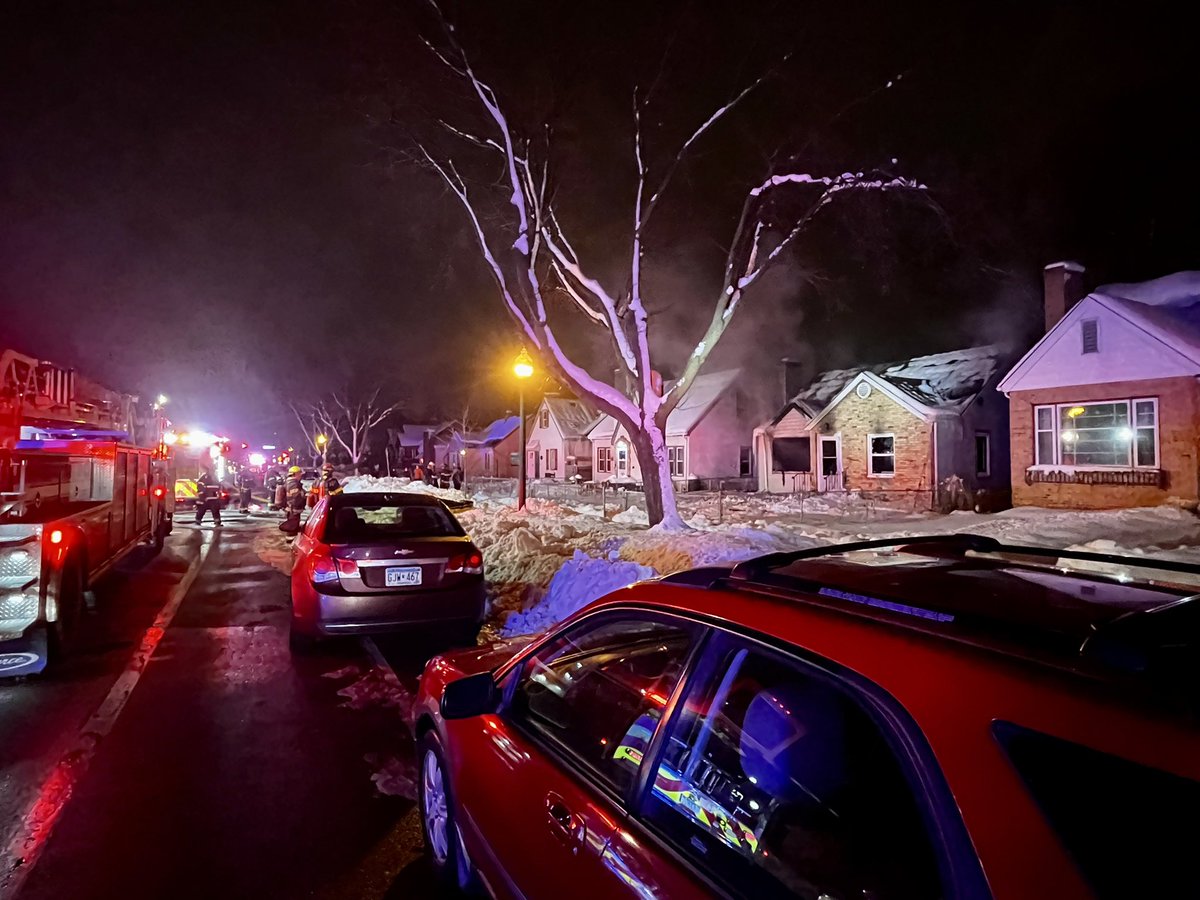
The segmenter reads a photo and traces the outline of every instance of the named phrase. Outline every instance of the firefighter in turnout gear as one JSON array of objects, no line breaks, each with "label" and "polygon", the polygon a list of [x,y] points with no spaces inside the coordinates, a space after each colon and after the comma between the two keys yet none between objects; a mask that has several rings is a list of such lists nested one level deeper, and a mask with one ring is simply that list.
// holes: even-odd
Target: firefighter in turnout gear
[{"label": "firefighter in turnout gear", "polygon": [[287,518],[298,523],[306,502],[305,493],[301,478],[302,472],[299,466],[292,466],[288,471],[285,487]]},{"label": "firefighter in turnout gear", "polygon": [[322,468],[320,478],[311,486],[309,505],[314,506],[321,497],[336,495],[342,493],[343,489],[334,473],[333,464],[325,463]]},{"label": "firefighter in turnout gear", "polygon": [[221,489],[220,485],[208,471],[201,471],[196,479],[197,493],[195,522],[198,526],[202,523],[205,513],[211,511],[216,526],[222,526],[220,497]]}]

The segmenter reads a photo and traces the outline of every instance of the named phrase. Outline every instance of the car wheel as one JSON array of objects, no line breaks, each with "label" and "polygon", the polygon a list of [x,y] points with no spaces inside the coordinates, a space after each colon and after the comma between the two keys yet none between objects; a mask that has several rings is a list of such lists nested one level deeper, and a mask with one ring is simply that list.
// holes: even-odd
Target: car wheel
[{"label": "car wheel", "polygon": [[289,647],[292,653],[299,655],[307,655],[312,653],[316,649],[319,639],[315,636],[298,630],[294,621],[291,621],[289,629]]},{"label": "car wheel", "polygon": [[434,731],[428,731],[422,736],[419,746],[419,795],[422,829],[427,854],[436,876],[446,885],[468,893],[477,893],[479,884],[477,874],[464,845],[454,812],[453,796],[442,746]]}]

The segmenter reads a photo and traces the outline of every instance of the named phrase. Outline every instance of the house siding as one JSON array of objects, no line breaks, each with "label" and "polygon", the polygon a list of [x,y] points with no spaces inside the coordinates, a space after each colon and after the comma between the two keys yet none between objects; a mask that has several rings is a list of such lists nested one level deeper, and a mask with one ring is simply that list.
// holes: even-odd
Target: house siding
[{"label": "house siding", "polygon": [[[775,493],[791,493],[812,488],[812,473],[783,472],[774,470],[773,462],[772,441],[778,438],[812,438],[807,429],[809,418],[793,407],[773,426],[765,427],[762,431],[762,444],[756,451],[756,464],[758,468],[758,481],[760,489]],[[817,464],[815,450],[810,450],[810,459],[814,468]]]},{"label": "house siding", "polygon": [[[1171,501],[1194,505],[1200,497],[1200,476],[1197,471],[1198,449],[1200,445],[1200,387],[1194,377],[1175,377],[1161,379],[1122,381],[1014,392],[1009,396],[1011,439],[1011,472],[1014,505],[1097,509],[1160,505]],[[1129,399],[1158,398],[1159,463],[1165,477],[1163,487],[1144,485],[1097,485],[1037,482],[1026,484],[1026,472],[1035,462],[1034,406],[1049,404]]]},{"label": "house siding", "polygon": [[[932,484],[931,425],[876,388],[865,399],[852,392],[828,412],[817,425],[819,435],[841,434],[841,450],[846,489],[858,491],[929,491]],[[895,435],[895,475],[891,477],[873,477],[868,474],[868,434],[890,433]]]},{"label": "house siding", "polygon": [[668,445],[685,444],[685,471],[688,478],[703,479],[734,478],[739,476],[739,447],[751,445],[751,428],[744,425],[738,417],[735,397],[732,392],[718,401],[687,437],[677,436],[667,436]]}]

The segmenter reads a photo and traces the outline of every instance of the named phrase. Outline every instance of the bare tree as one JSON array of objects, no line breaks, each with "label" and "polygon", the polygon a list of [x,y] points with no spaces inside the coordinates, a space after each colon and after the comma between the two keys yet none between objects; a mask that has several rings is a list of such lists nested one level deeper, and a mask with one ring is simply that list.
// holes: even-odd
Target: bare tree
[{"label": "bare tree", "polygon": [[361,462],[370,448],[370,431],[383,422],[400,404],[393,404],[386,407],[379,405],[377,389],[368,399],[355,403],[347,402],[335,394],[328,400],[322,400],[312,407],[313,420],[324,430],[327,437],[337,442],[347,453],[356,472]]},{"label": "bare tree", "polygon": [[317,436],[322,432],[313,409],[309,408],[303,411],[293,403],[291,408],[300,426],[301,432],[306,438],[306,450],[314,465],[322,454],[322,449],[317,441]]},{"label": "bare tree", "polygon": [[[685,395],[725,331],[746,294],[828,204],[845,191],[924,191],[924,184],[879,170],[823,176],[785,168],[774,170],[747,189],[726,258],[721,283],[714,286],[712,317],[686,362],[679,378],[664,391],[651,356],[651,319],[643,291],[644,239],[651,219],[680,165],[703,136],[767,78],[764,74],[706,117],[652,176],[644,151],[642,124],[647,98],[635,87],[632,106],[632,160],[636,177],[630,215],[629,261],[624,289],[617,291],[604,285],[579,255],[555,209],[548,136],[533,139],[518,134],[494,88],[480,76],[435,0],[429,0],[442,26],[442,40],[425,44],[466,87],[481,109],[486,130],[478,135],[443,121],[450,133],[494,155],[502,164],[502,185],[508,214],[500,219],[485,215],[451,155],[435,155],[425,143],[418,148],[466,211],[481,253],[507,309],[527,343],[567,385],[611,415],[629,432],[642,470],[649,522],[671,528],[684,528],[676,506],[664,435],[667,417]],[[632,387],[628,395],[590,374],[563,348],[551,319],[548,301],[552,295],[562,295],[596,327],[605,331],[619,365]]]}]

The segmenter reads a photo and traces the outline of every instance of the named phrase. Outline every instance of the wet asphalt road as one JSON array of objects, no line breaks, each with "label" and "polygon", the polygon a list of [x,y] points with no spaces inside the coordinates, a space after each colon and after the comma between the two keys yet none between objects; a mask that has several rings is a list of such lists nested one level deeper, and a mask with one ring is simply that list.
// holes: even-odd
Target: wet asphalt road
[{"label": "wet asphalt road", "polygon": [[[62,898],[415,898],[438,895],[421,856],[419,824],[411,796],[412,744],[403,709],[425,658],[439,648],[426,640],[382,644],[403,689],[339,696],[373,666],[359,642],[333,643],[312,656],[294,659],[287,646],[287,577],[257,554],[254,543],[273,531],[276,522],[229,513],[222,530],[179,524],[160,557],[130,559],[99,587],[97,607],[88,614],[87,642],[73,658],[54,673],[20,683],[0,682],[0,899],[43,900]],[[157,634],[153,626],[175,595],[182,595],[169,626]],[[382,768],[393,776],[379,792],[371,776]],[[138,653],[161,637],[143,666]]]}]

